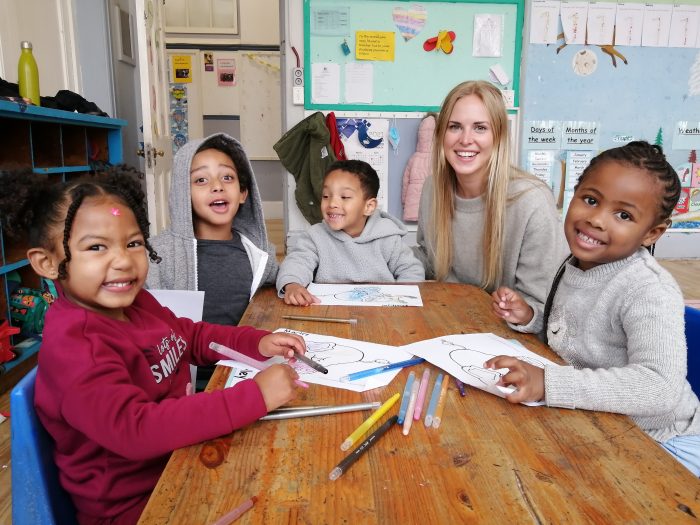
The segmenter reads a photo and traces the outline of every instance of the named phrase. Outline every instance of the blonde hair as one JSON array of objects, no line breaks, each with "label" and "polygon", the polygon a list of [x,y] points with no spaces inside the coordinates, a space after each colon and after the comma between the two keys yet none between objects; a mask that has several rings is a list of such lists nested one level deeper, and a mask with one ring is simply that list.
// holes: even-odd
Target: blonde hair
[{"label": "blonde hair", "polygon": [[445,158],[443,139],[456,102],[466,96],[475,95],[483,102],[488,113],[493,135],[493,149],[487,165],[488,175],[484,199],[485,203],[483,245],[483,269],[481,287],[489,289],[495,288],[499,283],[502,276],[504,227],[509,178],[513,174],[514,179],[526,175],[511,165],[507,115],[501,92],[487,81],[466,81],[454,87],[445,98],[438,117],[434,136],[432,164],[433,182],[431,224],[435,235],[434,256],[435,278],[442,281],[447,277],[453,261],[453,242],[452,227],[457,180],[455,172]]}]

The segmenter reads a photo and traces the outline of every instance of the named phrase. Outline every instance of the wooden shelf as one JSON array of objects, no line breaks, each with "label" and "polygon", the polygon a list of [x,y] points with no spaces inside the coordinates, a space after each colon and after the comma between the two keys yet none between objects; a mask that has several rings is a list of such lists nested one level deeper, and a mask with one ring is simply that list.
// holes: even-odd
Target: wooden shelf
[{"label": "wooden shelf", "polygon": [[[0,170],[26,170],[28,177],[47,177],[49,181],[60,182],[91,172],[91,162],[118,164],[122,162],[122,145],[121,130],[127,123],[122,120],[57,110],[0,100]],[[7,319],[13,324],[9,312],[9,297],[18,277],[22,286],[34,288],[40,286],[40,279],[32,270],[26,257],[27,241],[7,238],[0,229],[0,320]],[[17,355],[16,359],[0,364],[0,393],[9,389],[29,370],[35,366],[41,338],[28,339],[19,335],[13,337],[14,351]]]}]

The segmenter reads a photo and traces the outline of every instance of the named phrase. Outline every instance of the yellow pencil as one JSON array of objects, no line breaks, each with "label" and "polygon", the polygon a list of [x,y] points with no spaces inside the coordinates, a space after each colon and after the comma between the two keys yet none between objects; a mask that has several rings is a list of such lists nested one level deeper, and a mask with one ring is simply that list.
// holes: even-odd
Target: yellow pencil
[{"label": "yellow pencil", "polygon": [[396,393],[379,408],[369,417],[354,431],[345,439],[340,448],[344,451],[348,450],[352,445],[355,442],[370,429],[370,427],[376,423],[397,401],[400,397],[400,393]]},{"label": "yellow pencil", "polygon": [[432,424],[433,428],[437,428],[440,426],[445,403],[447,387],[449,382],[448,380],[448,376],[446,376],[443,381],[439,397],[438,402]]}]

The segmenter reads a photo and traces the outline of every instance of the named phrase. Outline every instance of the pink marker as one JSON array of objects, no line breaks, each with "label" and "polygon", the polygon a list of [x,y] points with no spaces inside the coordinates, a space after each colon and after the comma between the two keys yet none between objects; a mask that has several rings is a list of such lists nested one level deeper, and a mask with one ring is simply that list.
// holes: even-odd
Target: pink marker
[{"label": "pink marker", "polygon": [[421,417],[423,406],[425,402],[428,385],[430,377],[430,370],[426,369],[423,373],[422,380],[421,378],[420,386],[413,416],[414,420],[418,421]]},{"label": "pink marker", "polygon": [[[210,341],[209,348],[225,356],[230,359],[243,363],[257,370],[264,370],[270,366],[268,363],[257,360],[223,345]],[[306,388],[310,386],[306,383],[297,379],[295,382],[298,386]]]}]

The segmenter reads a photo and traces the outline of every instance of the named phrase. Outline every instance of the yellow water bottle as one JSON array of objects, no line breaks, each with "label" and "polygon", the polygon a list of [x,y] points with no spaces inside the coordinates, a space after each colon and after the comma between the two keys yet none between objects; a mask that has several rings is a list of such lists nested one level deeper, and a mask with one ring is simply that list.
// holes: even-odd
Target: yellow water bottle
[{"label": "yellow water bottle", "polygon": [[32,43],[27,41],[21,41],[21,53],[18,64],[18,83],[20,96],[31,100],[33,104],[40,106],[40,93],[38,67],[32,52]]}]

